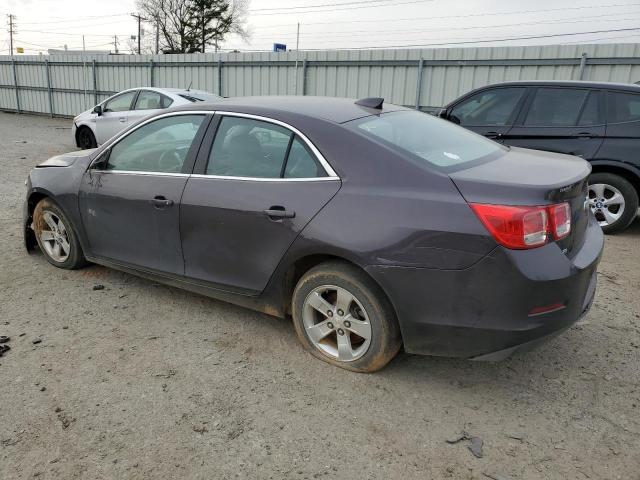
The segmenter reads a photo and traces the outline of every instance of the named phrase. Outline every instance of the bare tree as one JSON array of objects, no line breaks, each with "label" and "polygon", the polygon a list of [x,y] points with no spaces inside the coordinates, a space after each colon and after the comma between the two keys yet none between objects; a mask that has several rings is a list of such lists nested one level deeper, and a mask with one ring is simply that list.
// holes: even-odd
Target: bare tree
[{"label": "bare tree", "polygon": [[137,7],[139,12],[157,26],[160,32],[161,51],[165,53],[183,53],[204,52],[208,45],[218,46],[227,34],[237,34],[243,39],[248,39],[248,30],[246,26],[246,20],[248,0],[137,0]]}]

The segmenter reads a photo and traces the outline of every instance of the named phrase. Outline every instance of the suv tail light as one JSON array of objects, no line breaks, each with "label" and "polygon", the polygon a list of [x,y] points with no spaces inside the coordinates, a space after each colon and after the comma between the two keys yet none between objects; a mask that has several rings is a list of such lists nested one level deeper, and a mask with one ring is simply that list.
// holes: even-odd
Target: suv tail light
[{"label": "suv tail light", "polygon": [[571,225],[571,211],[568,203],[547,206],[516,206],[485,204],[469,204],[473,210],[496,241],[507,248],[514,249],[528,249],[538,247],[547,243],[548,238],[552,237],[557,240],[565,237],[570,233]]}]

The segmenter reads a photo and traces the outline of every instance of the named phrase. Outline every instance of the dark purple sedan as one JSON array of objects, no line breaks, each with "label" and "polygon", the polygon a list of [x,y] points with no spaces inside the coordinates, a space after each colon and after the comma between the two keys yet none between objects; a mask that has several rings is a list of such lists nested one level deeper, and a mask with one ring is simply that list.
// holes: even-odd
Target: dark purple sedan
[{"label": "dark purple sedan", "polygon": [[440,119],[375,99],[353,100],[309,97],[248,97],[163,111],[128,128],[97,149],[52,157],[29,173],[24,215],[26,247],[31,250],[38,246],[52,265],[71,270],[93,262],[282,317],[291,317],[300,341],[316,357],[346,369],[368,373],[384,367],[403,346],[406,352],[480,359],[500,359],[568,328],[588,311],[594,297],[597,267],[603,248],[603,234],[587,203],[588,163],[577,157],[506,147]]}]

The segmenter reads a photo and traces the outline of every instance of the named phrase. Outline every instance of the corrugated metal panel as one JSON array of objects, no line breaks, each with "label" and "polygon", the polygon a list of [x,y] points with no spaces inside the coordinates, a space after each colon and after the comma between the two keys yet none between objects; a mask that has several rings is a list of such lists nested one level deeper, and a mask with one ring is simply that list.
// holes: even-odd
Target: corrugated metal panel
[{"label": "corrugated metal panel", "polygon": [[[19,87],[17,96],[14,86],[14,67],[10,56],[0,57],[0,109],[11,110],[21,110],[48,114],[52,103],[54,114],[71,116],[89,108],[116,92],[127,88],[143,86],[176,87],[200,89],[227,96],[304,94],[357,98],[369,96],[381,96],[391,103],[415,106],[417,91],[421,108],[436,108],[474,88],[501,81],[544,79],[578,79],[580,75],[580,58],[586,53],[587,61],[583,74],[583,80],[630,82],[640,81],[640,44],[600,44],[596,45],[567,45],[433,49],[324,51],[275,53],[265,52],[214,54],[118,56],[91,55],[15,56],[15,72]],[[418,67],[421,57],[425,63],[420,75]]]}]

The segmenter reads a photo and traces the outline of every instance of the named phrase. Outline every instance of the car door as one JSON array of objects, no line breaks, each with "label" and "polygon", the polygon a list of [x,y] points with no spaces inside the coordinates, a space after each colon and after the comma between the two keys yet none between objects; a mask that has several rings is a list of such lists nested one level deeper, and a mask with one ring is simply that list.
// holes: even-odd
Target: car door
[{"label": "car door", "polygon": [[234,113],[217,115],[216,128],[212,125],[203,143],[194,174],[187,181],[180,208],[180,224],[186,276],[236,293],[255,294],[263,290],[276,267],[291,244],[310,220],[338,192],[341,182],[317,149],[297,130],[274,120]]},{"label": "car door", "polygon": [[445,114],[445,118],[475,132],[500,142],[503,136],[508,133],[517,117],[526,96],[527,89],[524,85],[516,87],[496,87],[483,90],[463,99],[449,108]]},{"label": "car door", "polygon": [[593,158],[603,142],[606,128],[605,123],[603,95],[600,90],[581,88],[551,87],[538,87],[533,93],[517,123],[504,137],[504,143],[508,145],[575,155],[588,159]]},{"label": "car door", "polygon": [[159,112],[169,107],[173,101],[172,99],[156,91],[146,90],[139,90],[134,106],[128,115],[128,124],[131,125],[144,118]]},{"label": "car door", "polygon": [[127,127],[129,123],[129,113],[139,91],[135,90],[122,93],[106,101],[102,106],[102,113],[96,118],[96,139],[98,144],[102,144]]},{"label": "car door", "polygon": [[79,198],[82,219],[88,239],[90,250],[93,256],[154,271],[182,275],[184,270],[179,229],[179,204],[183,190],[194,163],[196,153],[210,116],[188,112],[184,112],[155,118],[133,130],[118,140],[94,162],[83,178]]},{"label": "car door", "polygon": [[606,137],[598,154],[599,159],[622,162],[629,166],[633,164],[640,174],[640,155],[636,152],[640,152],[640,94],[626,91],[607,91],[607,128]]}]

